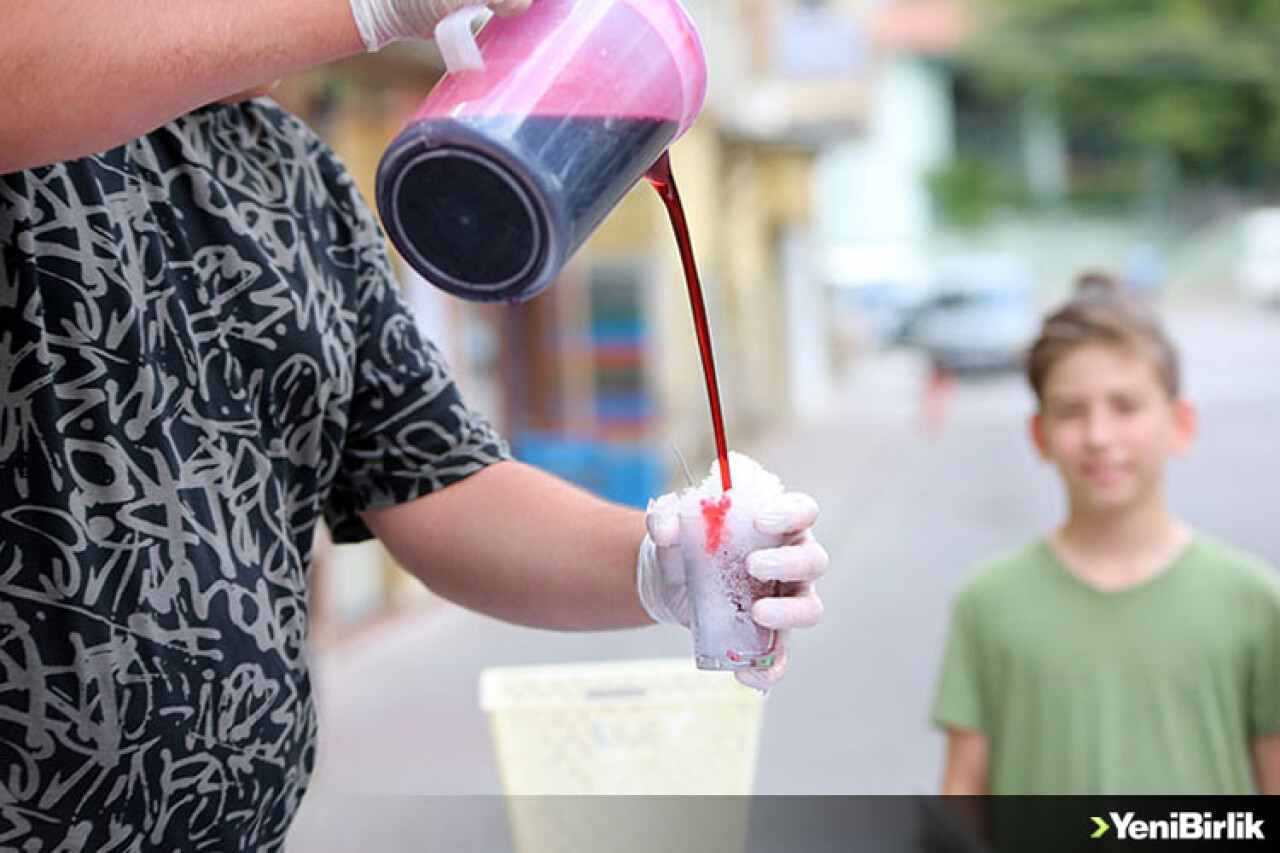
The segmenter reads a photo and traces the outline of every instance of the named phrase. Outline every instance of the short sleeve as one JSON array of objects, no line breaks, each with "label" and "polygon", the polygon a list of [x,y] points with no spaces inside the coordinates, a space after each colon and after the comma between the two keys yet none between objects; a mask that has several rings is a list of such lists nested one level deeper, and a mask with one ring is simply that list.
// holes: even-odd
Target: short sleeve
[{"label": "short sleeve", "polygon": [[1266,593],[1256,599],[1258,606],[1255,639],[1250,652],[1249,676],[1249,732],[1251,740],[1280,730],[1280,583],[1274,570],[1264,566],[1267,576]]},{"label": "short sleeve", "polygon": [[985,732],[987,724],[983,710],[981,683],[981,650],[973,596],[962,591],[957,597],[953,606],[950,629],[941,669],[938,679],[931,721],[940,728],[953,728]]},{"label": "short sleeve", "polygon": [[362,267],[358,309],[358,333],[354,387],[343,454],[327,502],[325,515],[335,542],[355,542],[373,537],[358,515],[362,510],[398,504],[435,492],[509,456],[509,447],[484,417],[465,404],[438,349],[422,337],[411,310],[396,287],[383,248],[372,250]]}]

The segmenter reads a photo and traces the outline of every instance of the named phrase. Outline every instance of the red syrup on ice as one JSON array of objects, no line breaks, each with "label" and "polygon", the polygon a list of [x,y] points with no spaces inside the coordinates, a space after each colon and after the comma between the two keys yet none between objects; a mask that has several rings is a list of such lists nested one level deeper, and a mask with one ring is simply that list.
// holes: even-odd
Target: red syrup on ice
[{"label": "red syrup on ice", "polygon": [[[668,153],[664,153],[646,176],[657,191],[666,207],[680,252],[701,358],[702,368],[706,384],[723,492],[729,492],[731,481],[721,401],[703,292],[697,268],[685,213],[674,177]],[[727,503],[720,514],[721,522],[727,507]]]},{"label": "red syrup on ice", "polygon": [[724,539],[726,519],[732,502],[729,494],[723,494],[717,497],[703,499],[700,504],[701,512],[706,523],[706,542],[705,546],[707,554],[713,554],[720,549]]}]

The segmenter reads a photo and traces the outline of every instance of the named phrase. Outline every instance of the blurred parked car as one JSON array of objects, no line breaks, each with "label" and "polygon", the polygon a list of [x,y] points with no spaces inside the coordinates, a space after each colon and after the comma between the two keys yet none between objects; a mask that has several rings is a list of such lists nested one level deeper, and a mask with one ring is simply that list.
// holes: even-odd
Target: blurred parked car
[{"label": "blurred parked car", "polygon": [[1025,352],[1037,332],[1039,317],[1031,298],[1030,278],[1025,266],[1018,258],[1005,256],[984,256],[958,259],[942,265],[938,292],[921,307],[909,324],[905,337],[907,343],[925,351],[936,367],[958,373],[1014,369],[1021,366]]},{"label": "blurred parked car", "polygon": [[916,247],[896,245],[846,246],[830,253],[827,261],[826,274],[833,287],[835,309],[839,316],[862,327],[870,343],[876,347],[899,343],[907,321],[930,296],[933,286],[933,271],[923,252]]},{"label": "blurred parked car", "polygon": [[1254,299],[1271,304],[1280,304],[1280,208],[1258,208],[1246,214],[1242,219],[1240,260],[1237,275],[1239,288]]}]

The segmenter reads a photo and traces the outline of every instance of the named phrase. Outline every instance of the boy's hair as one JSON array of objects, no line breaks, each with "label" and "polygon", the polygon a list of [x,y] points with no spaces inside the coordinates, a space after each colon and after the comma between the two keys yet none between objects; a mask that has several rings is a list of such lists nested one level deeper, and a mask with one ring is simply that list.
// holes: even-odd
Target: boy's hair
[{"label": "boy's hair", "polygon": [[1103,343],[1125,348],[1148,359],[1169,396],[1177,397],[1181,389],[1179,356],[1156,314],[1147,302],[1128,292],[1110,274],[1090,270],[1077,278],[1074,297],[1044,320],[1039,336],[1029,349],[1026,364],[1026,376],[1037,399],[1043,404],[1043,390],[1048,373],[1066,354],[1085,344]]}]

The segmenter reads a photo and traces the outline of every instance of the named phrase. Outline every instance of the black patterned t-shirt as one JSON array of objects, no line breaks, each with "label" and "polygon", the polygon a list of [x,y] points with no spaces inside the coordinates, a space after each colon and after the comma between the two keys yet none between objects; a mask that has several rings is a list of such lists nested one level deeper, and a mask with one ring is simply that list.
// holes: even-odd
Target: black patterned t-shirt
[{"label": "black patterned t-shirt", "polygon": [[339,162],[309,130],[268,100],[200,109],[132,143],[82,160],[0,176],[0,848],[28,851],[273,850],[280,847],[313,765],[315,719],[307,666],[307,579],[313,533],[325,513],[339,542],[367,537],[357,513],[425,495],[506,456],[506,446],[485,421],[464,406],[437,352],[423,340],[396,289],[378,228]]}]

